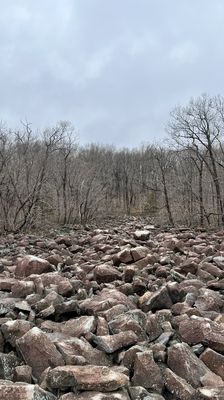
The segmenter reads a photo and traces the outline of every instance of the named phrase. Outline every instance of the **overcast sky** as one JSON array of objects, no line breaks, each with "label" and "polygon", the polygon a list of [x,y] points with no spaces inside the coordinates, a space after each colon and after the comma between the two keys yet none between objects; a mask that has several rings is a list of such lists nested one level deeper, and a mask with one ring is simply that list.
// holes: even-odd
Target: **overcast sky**
[{"label": "overcast sky", "polygon": [[177,104],[183,104],[193,96],[206,92],[210,94],[224,94],[224,0],[219,0],[0,0],[0,118],[10,126],[18,125],[20,120],[27,120],[33,123],[34,128],[53,124],[60,120],[70,120],[78,131],[80,144],[92,142],[114,144],[118,146],[134,147],[143,143],[161,139],[165,136],[164,127],[169,117],[170,110]]}]

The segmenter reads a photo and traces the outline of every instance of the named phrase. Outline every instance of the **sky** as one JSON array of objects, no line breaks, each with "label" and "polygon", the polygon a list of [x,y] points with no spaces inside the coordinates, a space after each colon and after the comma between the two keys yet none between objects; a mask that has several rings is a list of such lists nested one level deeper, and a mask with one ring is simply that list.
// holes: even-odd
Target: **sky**
[{"label": "sky", "polygon": [[165,129],[171,110],[177,105],[184,105],[192,97],[196,97],[206,92],[210,95],[224,94],[224,0],[37,0],[0,0],[0,120],[7,123],[8,127],[18,127],[21,121],[26,121],[32,124],[33,129],[54,125],[61,120],[71,121],[82,145],[89,143],[112,144],[118,147],[136,147],[145,143],[163,141],[166,136]]}]

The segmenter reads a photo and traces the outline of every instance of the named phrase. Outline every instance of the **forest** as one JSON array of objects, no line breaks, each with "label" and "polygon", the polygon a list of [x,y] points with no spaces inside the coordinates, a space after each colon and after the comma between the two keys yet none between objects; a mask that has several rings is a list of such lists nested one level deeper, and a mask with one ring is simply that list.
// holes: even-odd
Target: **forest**
[{"label": "forest", "polygon": [[12,232],[42,227],[48,224],[86,224],[99,219],[126,216],[147,216],[155,223],[165,226],[208,227],[224,226],[224,98],[220,96],[210,96],[203,94],[197,98],[193,98],[185,105],[179,105],[172,110],[166,126],[167,138],[163,143],[147,143],[137,148],[119,148],[95,144],[80,146],[74,129],[70,122],[62,121],[53,126],[40,131],[34,131],[30,122],[22,123],[20,129],[15,130],[2,123],[0,130],[0,223],[1,231]]}]

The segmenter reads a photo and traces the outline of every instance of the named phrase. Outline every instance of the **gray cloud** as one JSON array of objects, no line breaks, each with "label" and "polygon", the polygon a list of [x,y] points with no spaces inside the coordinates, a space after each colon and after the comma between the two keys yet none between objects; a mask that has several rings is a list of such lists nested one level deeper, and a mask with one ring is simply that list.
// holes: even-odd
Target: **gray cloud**
[{"label": "gray cloud", "polygon": [[164,137],[164,128],[171,109],[178,103],[182,104],[192,96],[197,96],[203,92],[224,94],[222,74],[223,74],[224,58],[222,39],[224,31],[224,4],[222,0],[168,0],[41,0],[37,1],[31,0],[0,0],[0,50],[1,54],[0,71],[0,119],[7,121],[10,126],[18,124],[22,118],[32,122],[34,127],[43,127],[62,119],[70,119],[78,131],[81,143],[93,142],[114,144],[130,147]]}]

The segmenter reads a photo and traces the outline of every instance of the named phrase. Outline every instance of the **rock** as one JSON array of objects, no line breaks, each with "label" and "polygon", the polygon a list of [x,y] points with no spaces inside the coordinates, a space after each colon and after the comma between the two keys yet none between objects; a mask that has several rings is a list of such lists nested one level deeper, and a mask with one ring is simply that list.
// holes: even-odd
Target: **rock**
[{"label": "rock", "polygon": [[137,386],[142,386],[147,389],[155,390],[161,393],[163,389],[164,384],[161,372],[154,360],[152,351],[143,351],[145,352],[136,353],[134,365],[134,374],[132,379],[132,383]]},{"label": "rock", "polygon": [[137,240],[146,241],[148,240],[150,235],[150,231],[148,230],[136,230],[134,233],[134,238]]},{"label": "rock", "polygon": [[109,354],[113,353],[118,350],[129,346],[135,344],[138,340],[138,338],[136,334],[132,331],[127,331],[125,332],[121,332],[113,335],[101,336],[93,336],[93,340],[99,349],[104,351]]},{"label": "rock", "polygon": [[[111,334],[115,334],[128,331],[133,331],[138,337],[138,341],[147,340],[147,336],[145,332],[145,324],[146,324],[145,320],[141,320],[141,316],[139,319],[136,314],[134,315],[130,313],[132,312],[127,312],[126,314],[122,314],[118,316],[113,320],[112,319],[109,323],[109,327]],[[144,317],[145,317],[144,313],[142,313]]]},{"label": "rock", "polygon": [[121,391],[111,393],[93,392],[82,392],[81,394],[77,394],[77,395],[73,393],[67,394],[59,398],[61,399],[58,400],[130,400],[130,398],[126,390],[119,390]]},{"label": "rock", "polygon": [[77,337],[84,336],[86,333],[91,332],[96,332],[97,322],[94,316],[83,316],[76,319],[71,319],[66,322],[65,323],[61,330],[61,331],[70,335],[71,336]]},{"label": "rock", "polygon": [[13,286],[17,281],[16,279],[12,278],[5,278],[5,276],[3,275],[1,276],[0,277],[0,291],[6,291],[11,292]]},{"label": "rock", "polygon": [[32,255],[28,255],[18,261],[15,272],[16,277],[26,277],[32,274],[40,274],[48,272],[53,270],[52,266],[51,265],[48,261]]},{"label": "rock", "polygon": [[76,390],[99,391],[108,392],[117,390],[128,385],[129,381],[128,377],[121,373],[116,372],[107,367],[102,367],[90,365],[88,366],[69,366],[57,367],[53,369],[48,372],[47,381],[48,386],[53,389],[60,389],[75,388]]},{"label": "rock", "polygon": [[17,320],[13,321],[8,321],[1,326],[1,330],[3,334],[5,341],[10,343],[12,347],[16,347],[16,340],[23,336],[26,333],[32,328],[32,323],[28,321],[20,320]]},{"label": "rock", "polygon": [[156,315],[155,315],[151,313],[148,315],[146,326],[146,328],[145,328],[147,333],[149,342],[153,341],[154,340],[159,337],[162,333],[163,332],[160,324]]},{"label": "rock", "polygon": [[[69,339],[64,338],[64,340],[57,340],[55,344],[57,348],[63,356],[66,364],[68,365],[75,364],[74,360],[77,360],[77,356],[84,358],[85,363],[94,365],[103,366],[110,366],[112,365],[111,361],[104,352],[101,351],[92,347],[89,342],[83,339],[73,338],[67,338]],[[47,336],[50,338],[52,337],[49,335]]]},{"label": "rock", "polygon": [[200,358],[209,369],[216,374],[220,376],[223,380],[224,382],[224,356],[216,352],[209,348],[207,348],[200,356]]},{"label": "rock", "polygon": [[148,251],[147,247],[141,246],[137,246],[139,247],[136,247],[132,249],[131,250],[131,254],[134,261],[134,262],[139,260],[147,256],[149,249]]},{"label": "rock", "polygon": [[219,352],[224,353],[224,331],[222,327],[218,324],[208,319],[203,318],[199,317],[192,317],[188,320],[185,320],[180,323],[179,328],[179,332],[181,336],[182,340],[183,340],[189,344],[194,344],[201,343],[212,348],[214,350]]},{"label": "rock", "polygon": [[161,395],[157,393],[150,393],[144,388],[140,386],[133,386],[129,387],[129,392],[131,399],[132,400],[164,400],[164,397]]},{"label": "rock", "polygon": [[33,281],[22,281],[18,280],[17,282],[13,284],[12,289],[12,296],[15,297],[25,297],[34,293],[35,291],[35,285]]},{"label": "rock", "polygon": [[166,368],[164,374],[164,378],[165,386],[171,394],[182,400],[193,400],[195,395],[195,391],[192,386],[187,383],[186,380],[177,375],[172,371],[170,369]]},{"label": "rock", "polygon": [[202,383],[205,387],[207,383],[210,387],[212,381],[218,386],[222,385],[222,381],[220,377],[211,372],[201,360],[193,353],[191,349],[187,344],[183,343],[179,343],[172,346],[168,349],[168,358],[167,363],[170,369],[179,376],[184,379],[194,388],[200,387]]},{"label": "rock", "polygon": [[0,383],[0,390],[1,400],[56,400],[56,397],[51,393],[47,392],[39,387],[38,385],[20,384],[13,384],[6,382],[8,381],[4,381]]},{"label": "rock", "polygon": [[9,380],[14,381],[15,369],[20,363],[18,359],[14,353],[12,352],[8,354],[6,354],[0,353],[0,379]]},{"label": "rock", "polygon": [[15,371],[14,376],[16,382],[21,382],[32,383],[32,368],[29,366],[25,365],[22,365],[15,367]]},{"label": "rock", "polygon": [[130,309],[135,309],[136,307],[133,303],[127,296],[115,289],[103,289],[100,294],[93,297],[94,298],[87,299],[81,302],[80,304],[80,308],[82,312],[87,314],[90,315],[97,315],[98,312],[107,310],[112,307],[119,304],[123,304],[124,305]]},{"label": "rock", "polygon": [[182,264],[180,266],[181,271],[185,273],[189,273],[189,272],[193,274],[196,274],[198,269],[198,264],[193,260],[189,259],[187,260]]},{"label": "rock", "polygon": [[35,327],[34,327],[16,341],[16,346],[18,350],[21,354],[26,364],[32,367],[32,371],[35,378],[39,378],[44,370],[49,367],[53,368],[59,365],[63,365],[64,363],[62,356],[58,351],[55,346],[41,330]]},{"label": "rock", "polygon": [[222,270],[224,270],[224,257],[222,256],[216,256],[218,257],[214,257],[213,260],[216,265]]},{"label": "rock", "polygon": [[196,395],[195,399],[198,400],[223,400],[224,398],[224,385],[223,387],[215,388],[217,387],[211,388],[207,387],[201,388],[198,389]]},{"label": "rock", "polygon": [[139,298],[139,306],[144,312],[160,310],[161,309],[167,309],[171,308],[172,304],[173,304],[169,295],[168,291],[166,287],[162,287],[162,288],[158,290],[155,292],[149,292],[151,291],[146,292],[143,296]]},{"label": "rock", "polygon": [[63,258],[58,254],[53,254],[49,255],[46,259],[49,263],[54,265],[55,266],[56,266],[63,261]]},{"label": "rock", "polygon": [[122,274],[113,267],[105,264],[106,265],[100,265],[94,268],[94,278],[99,284],[104,283],[108,283],[112,282],[116,280],[121,280]]},{"label": "rock", "polygon": [[131,252],[132,251],[128,248],[126,248],[122,250],[116,255],[117,259],[119,262],[127,264],[128,263],[133,262],[133,258]]}]

